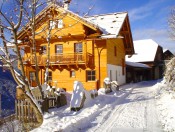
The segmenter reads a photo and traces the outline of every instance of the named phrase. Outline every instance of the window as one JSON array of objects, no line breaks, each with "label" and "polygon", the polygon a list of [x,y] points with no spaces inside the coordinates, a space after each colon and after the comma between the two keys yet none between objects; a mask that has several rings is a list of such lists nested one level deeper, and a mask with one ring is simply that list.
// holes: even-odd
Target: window
[{"label": "window", "polygon": [[40,46],[40,48],[39,53],[42,54],[47,54],[47,47],[45,46]]},{"label": "window", "polygon": [[110,70],[110,81],[112,81],[112,70]]},{"label": "window", "polygon": [[117,78],[118,74],[117,76],[117,69],[116,72],[116,81],[118,81]]},{"label": "window", "polygon": [[126,60],[122,59],[122,75],[125,75],[125,61]]},{"label": "window", "polygon": [[[52,81],[52,72],[51,71],[48,72],[48,75],[46,76],[46,72],[44,72],[44,81]],[[46,77],[48,77],[46,78]],[[46,80],[45,79],[46,79]]]},{"label": "window", "polygon": [[95,81],[96,77],[95,76],[95,71],[93,70],[89,71],[86,71],[87,79],[87,81]]},{"label": "window", "polygon": [[49,25],[50,29],[54,29],[56,26],[56,21],[50,20]]},{"label": "window", "polygon": [[70,71],[70,77],[75,77],[75,71]]},{"label": "window", "polygon": [[50,20],[49,25],[50,28],[52,29],[59,28],[63,28],[63,20],[61,19],[57,20]]},{"label": "window", "polygon": [[74,46],[74,52],[79,53],[83,52],[82,47],[82,43],[76,43]]},{"label": "window", "polygon": [[56,26],[59,28],[63,28],[63,20],[61,19],[59,20],[57,20],[58,25]]},{"label": "window", "polygon": [[61,44],[57,44],[59,45],[55,45],[55,53],[58,54],[62,54],[63,52],[63,45]]},{"label": "window", "polygon": [[118,47],[114,46],[114,56],[117,56],[117,48]]},{"label": "window", "polygon": [[49,71],[48,74],[48,79],[47,77],[48,81],[52,81],[52,72]]},{"label": "window", "polygon": [[31,82],[36,80],[35,72],[31,71],[30,73],[29,71],[29,78]]}]

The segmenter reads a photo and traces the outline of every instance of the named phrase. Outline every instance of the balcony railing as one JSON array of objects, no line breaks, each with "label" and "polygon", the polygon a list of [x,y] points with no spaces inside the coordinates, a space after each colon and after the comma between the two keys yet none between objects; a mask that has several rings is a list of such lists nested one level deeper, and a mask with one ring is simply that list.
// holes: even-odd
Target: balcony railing
[{"label": "balcony railing", "polygon": [[[50,65],[66,65],[70,64],[68,65],[81,64],[86,64],[93,63],[93,55],[89,53],[69,53],[65,54],[58,54],[50,55]],[[48,56],[46,55],[39,55],[38,57],[37,55],[36,59],[34,57],[35,56],[25,57],[24,56],[23,61],[26,63],[30,63],[32,65],[36,64],[35,63],[35,61],[37,59],[38,64],[39,66],[43,66],[47,64]]]}]

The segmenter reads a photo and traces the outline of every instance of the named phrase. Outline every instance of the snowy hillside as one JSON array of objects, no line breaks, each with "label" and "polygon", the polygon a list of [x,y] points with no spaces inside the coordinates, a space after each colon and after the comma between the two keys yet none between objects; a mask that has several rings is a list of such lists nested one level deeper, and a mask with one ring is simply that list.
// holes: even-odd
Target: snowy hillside
[{"label": "snowy hillside", "polygon": [[2,107],[2,116],[6,116],[12,113],[14,113],[15,103],[16,88],[16,84],[14,80],[13,79],[12,75],[11,75],[10,71],[6,70],[7,71],[3,71],[2,67],[0,67],[0,89],[1,99],[2,103],[1,101]]},{"label": "snowy hillside", "polygon": [[[158,132],[163,130],[167,130],[171,131],[175,130],[173,127],[175,122],[171,122],[175,119],[175,114],[171,110],[173,109],[168,107],[167,103],[170,104],[171,102],[171,106],[175,106],[174,99],[167,100],[170,102],[166,102],[164,98],[172,98],[168,95],[156,95],[161,93],[160,90],[163,84],[156,81],[149,81],[147,82],[143,82],[132,84],[125,85],[120,87],[120,91],[111,93],[106,95],[104,93],[104,89],[98,90],[99,96],[87,104],[81,111],[75,112],[70,111],[69,105],[61,108],[55,109],[51,109],[49,113],[45,113],[44,118],[44,122],[42,126],[32,131],[33,132],[41,132],[39,131],[46,132],[60,131],[67,132],[88,131],[90,132],[95,131],[99,132],[104,131],[154,131]],[[67,94],[68,101],[70,99],[72,94]],[[159,118],[161,114],[162,118]],[[167,118],[163,117],[167,116]],[[170,124],[167,126],[165,125]],[[171,116],[168,115],[171,114]]]}]

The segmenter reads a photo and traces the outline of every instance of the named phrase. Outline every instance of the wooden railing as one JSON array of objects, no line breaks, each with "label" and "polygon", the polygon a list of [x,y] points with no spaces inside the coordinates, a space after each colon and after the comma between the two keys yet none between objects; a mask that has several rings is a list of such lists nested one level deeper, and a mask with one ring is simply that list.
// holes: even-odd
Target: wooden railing
[{"label": "wooden railing", "polygon": [[[86,64],[93,63],[93,55],[89,53],[68,53],[66,54],[56,54],[50,55],[50,64],[53,65],[60,65],[75,64]],[[46,55],[39,55],[41,56],[37,56],[38,65],[45,65],[47,64],[47,60],[48,56]],[[28,57],[24,57],[23,60],[25,63],[29,63],[33,65],[35,64],[35,60],[37,60],[33,57],[35,56],[32,56]]]}]

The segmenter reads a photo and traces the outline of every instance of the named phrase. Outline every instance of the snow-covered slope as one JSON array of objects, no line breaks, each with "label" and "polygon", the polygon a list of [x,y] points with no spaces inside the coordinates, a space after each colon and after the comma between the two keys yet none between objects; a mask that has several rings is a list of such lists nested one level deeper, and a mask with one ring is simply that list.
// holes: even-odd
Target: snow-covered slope
[{"label": "snow-covered slope", "polygon": [[14,113],[15,103],[16,88],[16,84],[14,80],[13,79],[12,75],[11,75],[10,71],[6,70],[7,71],[3,71],[2,67],[0,67],[0,86],[1,102],[2,112],[2,116],[6,116],[12,113]]}]

